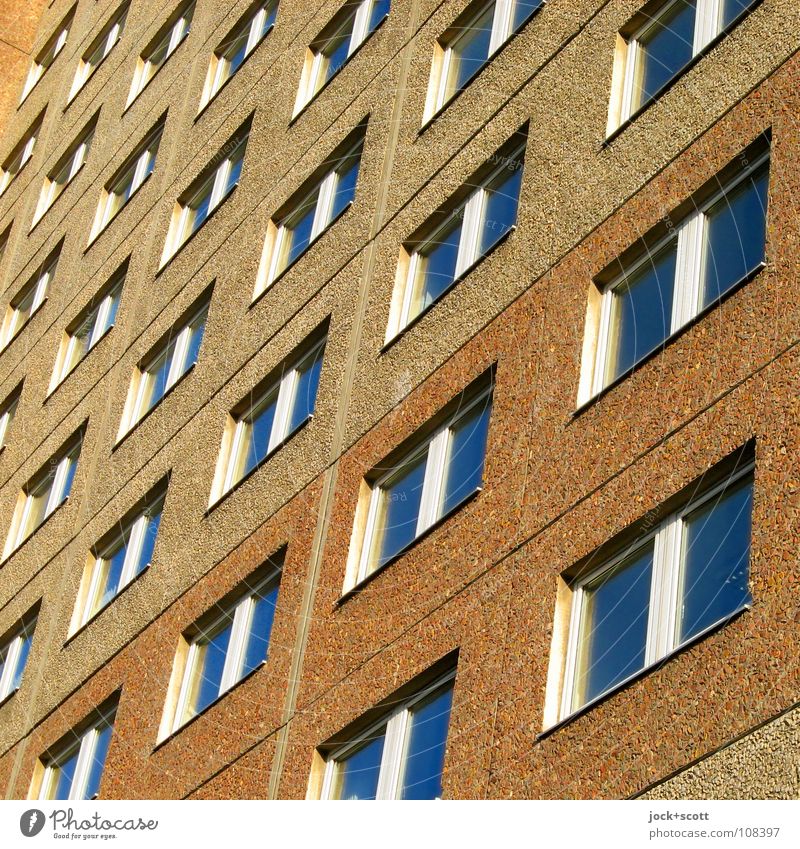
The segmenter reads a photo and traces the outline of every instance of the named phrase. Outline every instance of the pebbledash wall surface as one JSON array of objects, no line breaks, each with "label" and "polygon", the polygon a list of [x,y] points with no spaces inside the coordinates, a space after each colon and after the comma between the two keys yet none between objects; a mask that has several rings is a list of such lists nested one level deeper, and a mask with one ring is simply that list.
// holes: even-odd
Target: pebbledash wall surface
[{"label": "pebbledash wall surface", "polygon": [[[675,46],[658,53],[659,31],[681,31],[687,5],[631,0],[563,0],[497,5],[491,49],[458,39],[491,21],[493,3],[399,0],[343,9],[342,2],[189,3],[104,0],[0,3],[3,43],[0,308],[5,316],[0,382],[4,443],[0,459],[0,649],[6,668],[0,715],[0,785],[6,796],[310,798],[331,795],[437,795],[447,798],[795,797],[800,793],[800,71],[800,5],[794,0],[730,3],[667,83],[639,108],[623,101],[637,84],[632,49],[669,65]],[[733,215],[740,238],[721,251],[757,256],[742,280],[634,355],[632,367],[597,378],[605,334],[623,334],[624,308],[603,319],[610,284],[640,255],[656,267],[661,248],[709,198],[768,154],[766,230]],[[697,579],[712,601],[736,582],[724,540],[746,528],[741,597],[692,639],[678,639],[653,611],[680,617],[689,578],[654,576],[637,608],[626,588],[590,629],[585,623],[606,589],[633,572],[622,563],[585,584],[586,574],[653,537],[661,564],[669,519],[718,486],[711,503],[728,505],[734,471],[753,463],[750,504],[734,526],[710,517],[709,563]],[[246,431],[250,406],[324,335],[318,392],[308,389],[302,422],[270,437]],[[273,242],[300,232],[304,197],[343,161],[356,131],[364,135],[354,194],[339,169],[341,203],[317,215],[310,244],[284,260]],[[178,360],[179,333],[210,291],[202,343],[173,370],[145,415],[131,396],[160,351]],[[350,34],[341,67],[308,99],[297,92],[332,51],[330,21]],[[149,132],[162,121],[161,142],[106,222],[97,207],[124,184]],[[488,436],[458,443],[458,414],[480,390]],[[494,245],[491,171],[522,175],[517,197],[507,184]],[[652,330],[652,298],[671,298],[672,280],[632,305],[643,337]],[[121,565],[138,517],[153,551]],[[132,82],[161,43],[166,57],[132,101]],[[255,446],[242,471],[225,471],[236,438]],[[473,55],[475,75],[435,85],[441,63],[464,69]],[[235,147],[250,126],[240,175],[224,185]],[[593,691],[585,669],[609,656],[613,670]],[[680,234],[676,274],[690,277],[691,240]],[[486,185],[478,223],[465,201]],[[427,445],[425,483],[409,456]],[[32,60],[41,75],[18,105]],[[20,169],[13,162],[33,130],[36,139]],[[637,291],[633,271],[613,297]],[[82,353],[63,368],[71,336]],[[479,248],[463,261],[469,227]],[[438,292],[430,275],[450,264]],[[463,497],[447,500],[460,474]],[[424,295],[404,285],[416,273]]]}]

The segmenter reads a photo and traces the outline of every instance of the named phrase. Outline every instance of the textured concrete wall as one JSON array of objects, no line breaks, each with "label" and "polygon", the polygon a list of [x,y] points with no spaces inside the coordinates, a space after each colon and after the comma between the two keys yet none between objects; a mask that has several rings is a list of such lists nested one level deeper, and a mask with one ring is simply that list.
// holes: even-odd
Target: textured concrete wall
[{"label": "textured concrete wall", "polygon": [[[282,0],[275,28],[200,116],[196,116],[210,52],[249,5],[198,2],[191,33],[133,105],[125,107],[136,58],[164,21],[168,10],[133,0],[123,38],[76,98],[65,105],[77,60],[118,4],[80,0],[67,47],[15,117],[17,136],[45,108],[44,128],[32,161],[0,200],[0,232],[14,222],[0,274],[1,310],[63,237],[58,273],[46,304],[0,356],[0,399],[24,379],[19,409],[0,465],[0,538],[8,528],[19,489],[78,427],[89,422],[70,500],[0,567],[0,634],[41,598],[41,614],[23,687],[0,708],[0,785],[9,798],[26,795],[38,756],[117,689],[122,693],[101,791],[103,796],[304,796],[315,748],[447,654],[459,650],[444,779],[445,795],[465,797],[617,797],[634,795],[795,703],[800,693],[800,623],[794,613],[799,571],[798,260],[800,9],[794,0],[766,0],[608,145],[604,143],[615,34],[639,7],[639,0],[551,0],[434,121],[420,130],[433,41],[467,5],[464,1],[394,0],[388,19],[294,122],[290,119],[306,46],[340,6],[331,0],[314,12],[296,0]],[[540,741],[557,580],[560,574],[753,437],[757,445],[751,571],[754,609]],[[579,416],[574,416],[587,300],[593,277],[768,129],[773,138],[766,269]],[[340,600],[361,477],[491,366],[496,379],[483,491],[351,597]],[[393,344],[382,351],[400,243],[526,122],[529,132],[517,230]],[[179,636],[203,611],[285,545],[286,559],[269,659],[265,666],[161,746],[156,737]],[[315,419],[210,511],[206,509],[227,413],[325,319],[330,326]],[[267,223],[298,187],[367,114],[368,123],[355,203],[262,297],[251,301]],[[88,550],[167,472],[171,477],[153,562],[119,597],[70,640],[67,629]],[[115,441],[132,369],[212,281],[215,287],[198,365],[118,446]],[[240,186],[162,271],[159,262],[175,200],[250,115],[252,126]],[[63,330],[128,256],[130,264],[115,327],[48,398],[47,389]],[[166,110],[166,124],[154,173],[113,223],[87,245],[101,188]],[[86,166],[33,229],[29,227],[44,176],[99,108],[96,137]],[[56,0],[44,13],[36,43],[45,41],[72,3]],[[16,138],[5,133],[3,157]]]}]

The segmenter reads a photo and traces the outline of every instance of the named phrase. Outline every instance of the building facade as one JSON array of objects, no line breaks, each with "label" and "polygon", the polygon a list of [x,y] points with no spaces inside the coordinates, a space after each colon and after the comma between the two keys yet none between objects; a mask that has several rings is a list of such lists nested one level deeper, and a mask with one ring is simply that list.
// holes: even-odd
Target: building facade
[{"label": "building facade", "polygon": [[366,0],[344,3],[100,0],[1,3],[6,108],[0,155],[0,543],[0,783],[7,798],[576,798],[797,797],[800,787],[800,306],[800,8],[795,0]]}]

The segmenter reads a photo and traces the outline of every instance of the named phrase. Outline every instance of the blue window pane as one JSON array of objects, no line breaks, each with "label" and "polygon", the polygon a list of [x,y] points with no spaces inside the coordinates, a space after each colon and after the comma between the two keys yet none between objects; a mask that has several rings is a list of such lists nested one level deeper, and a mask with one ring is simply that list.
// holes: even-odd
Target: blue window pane
[{"label": "blue window pane", "polygon": [[422,249],[417,275],[415,302],[412,306],[411,317],[421,312],[440,297],[454,281],[463,221],[463,209],[446,227],[437,234],[434,241]]},{"label": "blue window pane", "polygon": [[249,25],[244,30],[235,36],[229,45],[225,45],[224,54],[229,63],[229,67],[227,77],[232,76],[241,65],[246,57],[246,47],[249,34]]},{"label": "blue window pane", "polygon": [[653,558],[653,543],[637,553],[612,572],[601,577],[595,585],[586,589],[582,614],[576,692],[577,701],[573,706],[578,707],[607,691],[644,667]]},{"label": "blue window pane", "polygon": [[487,188],[480,245],[480,254],[484,254],[509,231],[516,221],[522,174],[522,161],[510,158],[505,162],[504,171]]},{"label": "blue window pane", "polygon": [[194,209],[194,215],[191,224],[191,233],[194,233],[201,226],[208,216],[210,210],[211,192],[210,185],[199,200],[197,205]]},{"label": "blue window pane", "polygon": [[529,17],[543,5],[543,0],[517,0],[514,4],[512,23],[512,32],[519,30]]},{"label": "blue window pane", "polygon": [[112,725],[106,724],[99,729],[92,761],[90,765],[87,785],[83,797],[85,799],[91,799],[99,792],[100,782],[109,746],[112,734]]},{"label": "blue window pane", "polygon": [[210,638],[201,648],[202,657],[197,670],[200,679],[196,681],[196,694],[194,700],[192,713],[198,713],[210,704],[219,696],[224,665],[230,639],[233,621],[232,616],[228,615],[224,627]]},{"label": "blue window pane", "polygon": [[327,57],[327,61],[325,69],[325,81],[329,80],[345,63],[348,58],[355,13],[354,11],[347,21],[335,36],[328,41],[322,48],[322,53]]},{"label": "blue window pane", "polygon": [[112,294],[107,319],[104,329],[106,329],[114,323],[117,315],[121,297],[121,288]]},{"label": "blue window pane", "polygon": [[267,404],[262,411],[256,414],[252,421],[248,436],[247,454],[242,472],[242,477],[256,467],[267,454],[277,405],[277,393]]},{"label": "blue window pane", "polygon": [[160,507],[159,512],[154,515],[150,516],[146,527],[144,533],[139,559],[135,573],[136,575],[151,562],[161,517]]},{"label": "blue window pane", "polygon": [[231,162],[226,187],[223,196],[226,196],[237,184],[241,175],[242,167],[243,167],[244,151],[240,150],[235,154],[235,158]]},{"label": "blue window pane", "polygon": [[143,413],[152,408],[165,394],[172,359],[175,352],[175,347],[173,342],[168,349],[147,372],[147,378],[148,384],[146,389],[145,402],[143,406]]},{"label": "blue window pane", "polygon": [[693,42],[696,13],[696,0],[679,0],[664,15],[660,16],[651,28],[639,38],[640,49],[632,108],[636,109],[654,98],[669,81],[693,58]]},{"label": "blue window pane", "polygon": [[494,8],[492,3],[479,17],[470,23],[452,44],[451,64],[447,89],[448,96],[464,88],[471,78],[481,69],[488,59]]},{"label": "blue window pane", "polygon": [[[31,648],[33,633],[33,625],[27,629],[27,632],[23,634],[16,666],[14,673],[11,690],[15,690],[20,687],[22,678]],[[0,664],[0,676],[2,673],[2,664]]]},{"label": "blue window pane", "polygon": [[300,216],[294,223],[287,224],[286,237],[288,241],[285,261],[281,267],[286,267],[292,264],[300,254],[306,250],[310,242],[318,195],[314,194],[307,202],[306,207],[301,211]]},{"label": "blue window pane", "polygon": [[287,434],[290,434],[313,414],[315,407],[317,393],[323,358],[324,348],[320,348],[316,353],[313,360],[305,364],[298,377],[292,409],[290,413]]},{"label": "blue window pane", "polygon": [[345,800],[374,800],[376,796],[381,760],[385,739],[385,728],[382,728],[367,744],[345,759],[338,762],[337,767],[337,778],[332,797]]},{"label": "blue window pane", "polygon": [[649,259],[620,286],[615,289],[614,298],[607,382],[614,379],[662,344],[670,333],[677,250],[677,241],[673,241],[657,255]]},{"label": "blue window pane", "polygon": [[108,559],[106,567],[106,577],[103,586],[103,590],[95,609],[99,610],[107,604],[115,597],[119,590],[122,572],[129,542],[129,535],[127,535],[124,544]]},{"label": "blue window pane", "polygon": [[275,22],[277,14],[278,4],[274,3],[271,8],[267,10],[264,22],[259,38],[263,38],[263,37]]},{"label": "blue window pane", "polygon": [[704,263],[704,277],[701,308],[711,304],[758,266],[765,258],[765,245],[768,172],[765,168],[740,184],[708,211]]},{"label": "blue window pane", "polygon": [[262,590],[262,595],[257,596],[254,600],[254,607],[251,617],[250,628],[241,675],[245,676],[267,658],[270,638],[278,595],[278,584],[274,583]]},{"label": "blue window pane", "polygon": [[748,479],[710,501],[685,519],[685,566],[683,580],[681,625],[681,642],[688,639],[736,611],[751,601],[748,583],[752,501],[752,480]]},{"label": "blue window pane", "polygon": [[344,170],[338,174],[331,213],[331,220],[335,219],[355,197],[356,184],[358,175],[360,159],[355,157],[351,162],[346,165]]},{"label": "blue window pane", "polygon": [[725,28],[730,24],[741,14],[755,2],[755,0],[723,0],[722,4],[721,19],[721,29]]},{"label": "blue window pane", "polygon": [[57,780],[56,785],[50,796],[51,799],[58,800],[68,800],[75,774],[79,752],[77,749],[74,753],[60,763],[57,769]]},{"label": "blue window pane", "polygon": [[61,496],[59,503],[63,502],[69,495],[73,484],[77,468],[78,458],[77,454],[76,454],[69,458]]},{"label": "blue window pane", "polygon": [[482,401],[452,427],[449,443],[445,484],[443,495],[442,516],[446,514],[482,485],[482,481],[488,428],[491,406],[491,398]]},{"label": "blue window pane", "polygon": [[408,745],[405,756],[401,798],[423,800],[441,797],[441,779],[453,692],[451,684],[446,689],[431,696],[412,711]]},{"label": "blue window pane", "polygon": [[374,0],[370,16],[370,19],[368,27],[368,32],[372,32],[385,17],[389,14],[390,8],[390,0]]},{"label": "blue window pane", "polygon": [[181,370],[181,374],[185,373],[189,367],[197,362],[198,356],[204,333],[205,321],[205,314],[202,318],[197,320],[190,330],[190,336],[187,348],[186,356]]},{"label": "blue window pane", "polygon": [[380,497],[382,502],[375,532],[379,545],[376,568],[384,563],[415,539],[425,472],[427,454],[423,454],[410,464],[392,481],[383,486]]}]

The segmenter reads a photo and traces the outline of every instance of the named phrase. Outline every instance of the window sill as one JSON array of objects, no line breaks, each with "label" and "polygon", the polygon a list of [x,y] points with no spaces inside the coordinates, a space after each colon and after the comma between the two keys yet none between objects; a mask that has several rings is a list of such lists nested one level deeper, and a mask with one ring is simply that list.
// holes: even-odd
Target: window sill
[{"label": "window sill", "polygon": [[570,415],[570,420],[574,421],[601,399],[656,357],[681,336],[687,332],[756,277],[767,267],[767,263],[763,261],[731,287],[717,299],[710,303],[685,324],[669,335],[664,341],[619,375],[603,388],[577,407]]},{"label": "window sill", "polygon": [[311,422],[313,418],[313,414],[311,414],[269,452],[251,469],[247,473],[209,505],[202,515],[207,518],[230,496],[235,492],[268,462],[283,447],[290,441]]},{"label": "window sill", "polygon": [[288,127],[292,127],[296,121],[300,118],[328,87],[331,83],[342,71],[359,53],[364,46],[382,26],[389,16],[389,12],[387,12],[374,28],[347,58],[346,60],[333,75],[324,82],[317,91],[313,93],[291,117],[288,123]]},{"label": "window sill", "polygon": [[108,610],[113,603],[122,596],[125,591],[135,583],[149,570],[151,563],[148,563],[123,587],[104,605],[95,612],[73,632],[69,634],[63,644],[64,649],[71,644],[75,639],[85,631],[99,618],[101,614]]},{"label": "window sill", "polygon": [[47,515],[41,523],[22,540],[16,546],[9,554],[0,561],[0,568],[4,567],[13,557],[17,555],[20,551],[49,521],[56,514],[66,505],[69,500],[69,495],[55,507],[51,513]]},{"label": "window sill", "polygon": [[490,55],[486,59],[484,63],[465,81],[464,85],[443,102],[441,106],[437,109],[425,120],[417,131],[417,138],[421,137],[427,130],[448,108],[481,74],[506,48],[510,44],[526,29],[530,21],[543,11],[546,5],[546,0],[541,5],[532,11],[525,21],[521,23],[518,29],[510,34],[508,38]]},{"label": "window sill", "polygon": [[150,171],[142,181],[134,193],[129,196],[125,202],[103,226],[95,233],[90,235],[89,240],[86,246],[83,250],[84,257],[88,251],[109,228],[112,224],[123,212],[146,184],[154,172]]},{"label": "window sill", "polygon": [[230,82],[236,77],[238,73],[266,40],[267,36],[271,33],[274,28],[275,24],[273,21],[270,25],[239,66],[234,73],[230,75],[210,97],[206,102],[201,105],[192,122],[197,123],[215,101]]},{"label": "window sill", "polygon": [[752,602],[745,604],[711,625],[673,649],[668,654],[649,664],[600,695],[594,698],[536,735],[536,742],[543,740],[588,712],[595,707],[653,672],[713,633],[722,629],[748,611],[752,609]]},{"label": "window sill", "polygon": [[440,295],[419,313],[411,319],[379,348],[378,354],[383,355],[413,328],[431,310],[445,298],[447,294],[469,275],[496,250],[510,238],[517,228],[516,222],[483,254],[477,258],[474,262],[459,275],[442,291]]},{"label": "window sill", "polygon": [[229,688],[220,694],[200,711],[173,730],[165,737],[157,742],[150,754],[154,754],[173,740],[182,732],[200,718],[207,714],[210,710],[227,696],[251,678],[255,676],[268,662],[269,658],[264,659],[248,673],[237,681]]},{"label": "window sill", "polygon": [[253,308],[261,299],[270,290],[300,262],[317,242],[344,216],[353,205],[354,201],[350,200],[342,209],[314,239],[310,241],[305,250],[301,253],[288,265],[284,268],[270,281],[265,286],[252,300],[248,309]]},{"label": "window sill", "polygon": [[111,448],[112,454],[126,441],[131,434],[135,432],[138,428],[161,404],[184,380],[194,370],[196,362],[191,364],[183,374],[165,391],[164,395],[138,419],[133,423]]},{"label": "window sill", "polygon": [[467,495],[448,512],[440,518],[375,569],[342,594],[334,603],[334,609],[341,607],[346,601],[356,595],[387,568],[405,555],[408,551],[419,543],[477,498],[483,490],[482,485]]},{"label": "window sill", "polygon": [[753,4],[744,10],[693,57],[644,104],[636,109],[629,117],[624,120],[612,131],[606,137],[602,143],[601,148],[607,147],[629,127],[635,120],[661,98],[704,57],[714,49],[722,40],[761,4],[762,0],[756,0]]},{"label": "window sill", "polygon": [[239,184],[238,180],[224,197],[220,201],[208,214],[205,219],[198,228],[194,230],[158,268],[154,274],[157,279],[173,261],[197,235],[204,230],[208,223],[233,195]]}]

